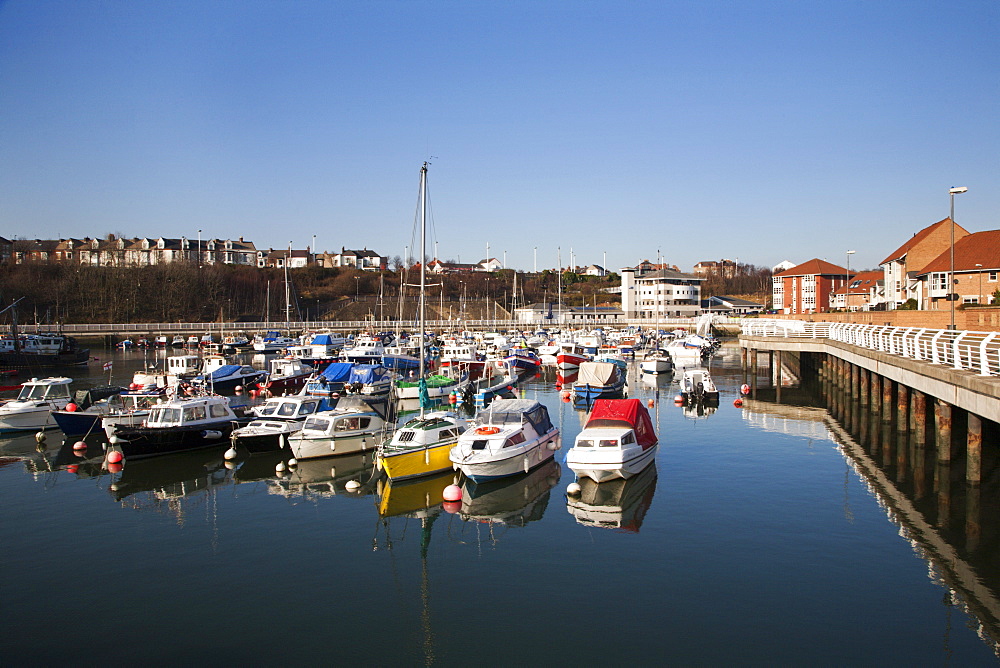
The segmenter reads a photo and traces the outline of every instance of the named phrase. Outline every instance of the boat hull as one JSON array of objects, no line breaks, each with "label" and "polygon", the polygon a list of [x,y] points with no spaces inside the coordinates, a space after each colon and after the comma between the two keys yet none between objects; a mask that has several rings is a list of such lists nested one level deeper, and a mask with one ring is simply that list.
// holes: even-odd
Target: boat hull
[{"label": "boat hull", "polygon": [[6,412],[0,413],[0,433],[42,429],[57,426],[51,412],[52,409],[61,408],[64,406],[55,406],[47,403],[41,406],[19,410],[15,412]]},{"label": "boat hull", "polygon": [[245,449],[250,455],[278,452],[287,447],[287,439],[291,433],[287,432],[280,432],[273,431],[265,433],[260,433],[249,435],[232,435],[231,441],[234,447]]},{"label": "boat hull", "polygon": [[417,448],[407,451],[396,452],[380,455],[379,464],[390,480],[395,481],[406,480],[448,471],[452,469],[452,464],[449,458],[450,449],[455,445],[455,440],[424,447]]},{"label": "boat hull", "polygon": [[[616,479],[628,479],[644,470],[655,458],[657,446],[653,445],[645,450],[637,450],[626,455],[620,451],[613,453],[598,452],[601,461],[586,461],[591,458],[582,456],[571,449],[566,458],[566,465],[578,476],[588,478],[598,483]],[[626,456],[614,458],[615,454]]]},{"label": "boat hull", "polygon": [[453,463],[454,468],[462,473],[466,478],[478,484],[528,472],[552,459],[558,446],[558,431],[554,430],[540,437],[536,445],[528,450],[522,451],[511,457],[481,461]]},{"label": "boat hull", "polygon": [[54,368],[84,364],[89,361],[90,353],[89,349],[80,349],[71,352],[50,354],[44,353],[0,352],[0,366],[16,368]]},{"label": "boat hull", "polygon": [[673,363],[664,359],[655,359],[653,360],[644,360],[640,362],[640,368],[643,373],[652,373],[656,374],[670,372],[673,368]]},{"label": "boat hull", "polygon": [[308,459],[358,453],[377,449],[377,440],[374,434],[359,435],[329,438],[298,438],[294,436],[290,437],[288,443],[296,459]]},{"label": "boat hull", "polygon": [[72,412],[63,410],[61,411],[52,411],[52,416],[56,424],[66,436],[82,436],[101,431],[101,423],[105,415],[104,413],[79,411]]},{"label": "boat hull", "polygon": [[145,458],[212,447],[223,447],[229,444],[229,436],[233,429],[247,423],[250,419],[243,419],[240,423],[229,420],[224,422],[208,423],[190,427],[127,427],[119,426],[111,440],[112,449],[120,451],[126,460]]}]

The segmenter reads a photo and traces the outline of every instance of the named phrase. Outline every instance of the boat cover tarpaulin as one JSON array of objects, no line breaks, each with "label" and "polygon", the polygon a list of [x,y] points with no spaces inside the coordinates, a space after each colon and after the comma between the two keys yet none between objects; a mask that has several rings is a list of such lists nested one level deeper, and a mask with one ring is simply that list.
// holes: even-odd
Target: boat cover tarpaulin
[{"label": "boat cover tarpaulin", "polygon": [[347,382],[351,375],[354,364],[347,362],[335,362],[328,365],[321,374],[321,378],[325,378],[329,382],[338,382],[342,383]]},{"label": "boat cover tarpaulin", "polygon": [[227,364],[217,368],[210,373],[208,378],[212,381],[218,381],[229,377],[236,373],[242,367],[239,365],[231,365]]},{"label": "boat cover tarpaulin", "polygon": [[527,420],[535,427],[537,434],[544,434],[553,428],[546,407],[536,400],[520,399],[496,399],[485,409],[480,414],[481,421],[485,424],[520,424],[523,418]]},{"label": "boat cover tarpaulin", "polygon": [[586,428],[593,428],[617,426],[627,426],[632,428],[635,434],[637,442],[645,449],[657,443],[658,439],[646,408],[639,399],[596,399],[588,417]]},{"label": "boat cover tarpaulin", "polygon": [[322,345],[329,346],[335,344],[330,335],[326,334],[318,334],[311,340],[310,345],[314,345],[317,346]]},{"label": "boat cover tarpaulin", "polygon": [[352,385],[359,383],[364,385],[378,382],[386,375],[387,371],[382,365],[368,364],[357,364],[351,369],[348,384]]},{"label": "boat cover tarpaulin", "polygon": [[618,381],[619,375],[619,369],[615,364],[607,362],[585,362],[580,364],[577,385],[587,385],[599,387],[613,385]]}]

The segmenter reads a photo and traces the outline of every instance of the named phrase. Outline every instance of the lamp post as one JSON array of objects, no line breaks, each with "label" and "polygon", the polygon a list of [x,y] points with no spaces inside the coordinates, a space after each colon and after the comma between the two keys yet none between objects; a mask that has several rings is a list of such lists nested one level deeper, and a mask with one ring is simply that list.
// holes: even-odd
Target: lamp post
[{"label": "lamp post", "polygon": [[356,285],[356,302],[359,301],[359,283],[360,277],[356,276],[355,275]]},{"label": "lamp post", "polygon": [[198,264],[199,270],[202,266],[201,240],[201,235],[202,231],[200,228],[198,231]]},{"label": "lamp post", "polygon": [[954,247],[955,243],[954,236],[955,232],[954,209],[954,195],[967,193],[968,187],[953,187],[949,189],[950,201],[950,271],[948,279],[948,299],[950,303],[950,329],[954,331],[956,329],[955,322],[955,293],[953,292],[956,282],[954,276],[955,269],[954,254]]},{"label": "lamp post", "polygon": [[847,272],[847,277],[845,295],[845,307],[847,311],[850,311],[850,285],[851,281],[850,270],[850,256],[856,253],[855,249],[846,251],[847,259],[847,264],[846,268]]},{"label": "lamp post", "polygon": [[976,262],[975,267],[979,268],[979,289],[978,304],[982,305],[983,301],[982,284],[982,264]]}]

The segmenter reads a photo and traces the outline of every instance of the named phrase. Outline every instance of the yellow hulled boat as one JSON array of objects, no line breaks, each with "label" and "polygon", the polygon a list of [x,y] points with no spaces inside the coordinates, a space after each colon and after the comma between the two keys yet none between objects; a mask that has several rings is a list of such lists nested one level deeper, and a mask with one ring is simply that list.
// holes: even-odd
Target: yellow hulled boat
[{"label": "yellow hulled boat", "polygon": [[379,465],[391,481],[399,481],[451,470],[452,464],[449,458],[449,452],[456,443],[459,435],[464,432],[467,426],[465,420],[452,411],[435,411],[412,419],[396,430],[391,439],[381,446],[379,454]]}]

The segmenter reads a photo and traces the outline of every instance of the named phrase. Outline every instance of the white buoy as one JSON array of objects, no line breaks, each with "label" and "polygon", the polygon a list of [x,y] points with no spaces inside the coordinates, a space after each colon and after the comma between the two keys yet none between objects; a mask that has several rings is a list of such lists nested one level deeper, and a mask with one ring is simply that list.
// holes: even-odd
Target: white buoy
[{"label": "white buoy", "polygon": [[45,441],[46,437],[44,431],[40,431],[35,434],[35,438],[36,442],[40,443]]},{"label": "white buoy", "polygon": [[568,495],[575,496],[580,494],[582,490],[581,484],[575,482],[568,484],[566,491]]},{"label": "white buoy", "polygon": [[362,485],[356,480],[351,480],[346,483],[345,488],[349,491],[356,491]]},{"label": "white buoy", "polygon": [[297,461],[295,458],[291,458],[287,463],[288,467],[293,467],[297,466]]},{"label": "white buoy", "polygon": [[275,468],[276,472],[283,472],[286,470],[286,466],[284,462],[278,462],[278,463]]},{"label": "white buoy", "polygon": [[230,447],[224,454],[224,458],[227,460],[234,460],[237,456],[237,452],[235,447]]}]

